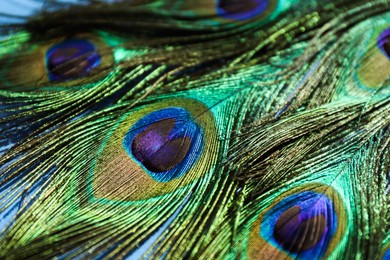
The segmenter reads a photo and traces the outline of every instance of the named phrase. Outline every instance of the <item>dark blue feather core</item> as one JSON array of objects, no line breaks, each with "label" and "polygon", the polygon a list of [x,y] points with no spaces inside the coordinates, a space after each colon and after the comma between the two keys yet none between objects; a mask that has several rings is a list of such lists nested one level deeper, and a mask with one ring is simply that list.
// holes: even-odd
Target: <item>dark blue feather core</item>
[{"label": "dark blue feather core", "polygon": [[203,145],[203,133],[201,127],[195,123],[188,111],[182,108],[167,108],[148,114],[135,123],[131,129],[127,132],[123,141],[123,146],[130,157],[134,159],[154,180],[161,182],[167,182],[171,180],[182,176],[190,169],[200,156]]},{"label": "dark blue feather core", "polygon": [[282,200],[268,211],[264,216],[263,221],[260,226],[260,236],[277,248],[284,251],[289,255],[295,256],[304,259],[314,259],[321,258],[327,249],[330,241],[337,229],[337,218],[332,201],[326,195],[309,191],[299,193],[289,196]]},{"label": "dark blue feather core", "polygon": [[266,11],[269,4],[268,0],[217,0],[217,14],[222,17],[227,19],[231,19],[241,21],[253,18]]},{"label": "dark blue feather core", "polygon": [[93,43],[83,39],[68,39],[52,46],[46,53],[46,66],[48,74],[48,78],[52,81],[67,81],[79,78],[88,74],[93,69],[100,65],[101,61],[101,57],[97,52]]},{"label": "dark blue feather core", "polygon": [[382,32],[378,38],[377,43],[377,44],[379,48],[385,56],[389,59],[390,59],[390,28],[387,28]]},{"label": "dark blue feather core", "polygon": [[383,260],[390,260],[390,249],[388,249],[385,253],[383,257]]}]

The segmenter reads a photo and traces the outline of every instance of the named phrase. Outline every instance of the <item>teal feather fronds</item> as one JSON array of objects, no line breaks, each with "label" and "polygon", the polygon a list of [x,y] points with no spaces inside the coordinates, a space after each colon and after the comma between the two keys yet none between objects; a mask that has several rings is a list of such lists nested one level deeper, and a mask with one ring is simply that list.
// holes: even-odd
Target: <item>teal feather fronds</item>
[{"label": "teal feather fronds", "polygon": [[9,259],[141,259],[389,259],[390,253],[390,1],[315,1],[263,0],[243,1],[136,0],[131,1],[49,1],[42,11],[14,22],[1,24],[0,31],[4,36],[0,46],[0,258]]}]

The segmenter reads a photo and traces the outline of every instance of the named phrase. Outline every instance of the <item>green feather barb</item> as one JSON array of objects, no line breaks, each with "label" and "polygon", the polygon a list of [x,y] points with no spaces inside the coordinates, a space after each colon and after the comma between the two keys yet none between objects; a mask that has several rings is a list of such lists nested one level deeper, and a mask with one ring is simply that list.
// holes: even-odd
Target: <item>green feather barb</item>
[{"label": "green feather barb", "polygon": [[[265,259],[388,259],[390,255],[390,127],[390,4],[386,1],[338,1],[241,0],[192,1],[186,0],[81,1],[50,1],[40,12],[12,23],[0,22],[0,101],[0,259],[11,259]],[[16,17],[2,13],[0,17]]]}]

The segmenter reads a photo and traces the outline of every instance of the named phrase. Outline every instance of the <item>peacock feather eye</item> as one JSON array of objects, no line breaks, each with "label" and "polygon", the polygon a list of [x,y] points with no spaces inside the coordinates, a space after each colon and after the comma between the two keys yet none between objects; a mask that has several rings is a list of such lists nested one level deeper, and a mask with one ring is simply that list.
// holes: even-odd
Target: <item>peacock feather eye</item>
[{"label": "peacock feather eye", "polygon": [[166,108],[149,114],[139,120],[129,131],[125,136],[123,145],[128,154],[136,160],[153,179],[160,182],[166,182],[181,176],[185,172],[181,170],[188,165],[192,165],[198,158],[202,151],[202,146],[203,140],[201,128],[194,121],[186,110],[182,108]]},{"label": "peacock feather eye", "polygon": [[248,258],[252,259],[257,258],[261,253],[266,259],[277,258],[285,258],[289,256],[293,258],[310,259],[318,259],[324,256],[329,256],[332,252],[339,242],[345,228],[345,215],[344,211],[340,206],[340,199],[338,194],[331,187],[318,186],[320,187],[301,189],[294,189],[277,198],[272,205],[262,212],[259,217],[252,226],[247,250]]},{"label": "peacock feather eye", "polygon": [[390,259],[390,249],[388,250],[384,253],[384,254],[382,259],[385,260]]},{"label": "peacock feather eye", "polygon": [[53,45],[46,53],[46,59],[48,76],[51,81],[66,81],[82,77],[88,75],[90,71],[100,65],[101,61],[101,58],[94,45],[89,40],[74,38],[76,39],[67,39],[59,43]]},{"label": "peacock feather eye", "polygon": [[207,107],[195,99],[176,98],[161,101],[155,104],[151,104],[123,116],[115,126],[108,134],[104,143],[100,149],[95,165],[91,173],[91,187],[94,199],[98,199],[114,201],[136,201],[164,195],[175,191],[186,186],[195,180],[210,172],[216,157],[218,147],[214,117]]},{"label": "peacock feather eye", "polygon": [[386,260],[390,259],[390,244],[388,241],[387,245],[386,243],[381,253],[382,257],[381,258],[382,260]]},{"label": "peacock feather eye", "polygon": [[216,4],[217,6],[217,12],[219,16],[229,19],[238,20],[245,20],[250,19],[259,15],[266,11],[270,1],[264,0],[248,0],[244,1],[236,0],[218,0]]},{"label": "peacock feather eye", "polygon": [[196,1],[196,2],[185,0],[187,1],[180,1],[172,6],[170,5],[165,7],[172,11],[178,12],[192,18],[198,18],[203,17],[200,21],[205,24],[212,25],[217,25],[221,23],[240,22],[251,21],[249,20],[256,19],[265,20],[271,16],[276,10],[278,5],[278,1],[272,0],[217,0],[213,1],[205,0]]},{"label": "peacock feather eye", "polygon": [[12,87],[17,86],[21,89],[29,88],[33,90],[42,88],[56,90],[60,87],[71,87],[94,82],[103,78],[108,74],[107,68],[113,67],[114,57],[112,50],[101,37],[91,34],[81,34],[68,37],[55,39],[45,42],[33,44],[26,44],[22,49],[23,54],[19,58],[11,56],[2,61],[4,65],[1,72],[5,76],[5,80],[2,85],[6,87]]},{"label": "peacock feather eye", "polygon": [[[312,192],[303,192],[299,194],[289,196],[279,204],[282,210],[275,210],[266,217],[267,220],[262,223],[263,226],[271,225],[273,228],[272,234],[278,245],[286,251],[293,253],[299,253],[303,252],[307,253],[318,248],[326,247],[329,239],[334,233],[335,228],[334,223],[336,218],[331,201],[325,196],[321,194]],[[292,203],[292,206],[282,207],[283,203]],[[268,235],[265,228],[260,228],[264,231],[264,236]],[[276,222],[268,221],[271,219],[276,219]]]},{"label": "peacock feather eye", "polygon": [[363,55],[362,55],[360,64],[357,71],[357,78],[360,85],[369,90],[371,89],[373,90],[378,89],[384,86],[389,84],[385,82],[387,81],[390,75],[390,27],[386,26],[380,26],[374,27],[370,38],[366,44],[366,49],[362,51]]},{"label": "peacock feather eye", "polygon": [[382,50],[383,54],[387,56],[388,59],[390,59],[390,28],[387,28],[379,35],[378,40],[378,47]]}]

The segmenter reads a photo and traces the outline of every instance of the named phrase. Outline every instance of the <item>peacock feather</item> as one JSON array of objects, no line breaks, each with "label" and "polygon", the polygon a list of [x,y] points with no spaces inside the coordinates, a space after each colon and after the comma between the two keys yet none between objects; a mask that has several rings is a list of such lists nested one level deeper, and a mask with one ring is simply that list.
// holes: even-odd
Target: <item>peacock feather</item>
[{"label": "peacock feather", "polygon": [[385,0],[355,1],[291,0],[116,0],[34,1],[44,5],[32,15],[22,16],[2,11],[0,22],[0,193],[0,259],[351,259],[390,259],[390,2]]}]

